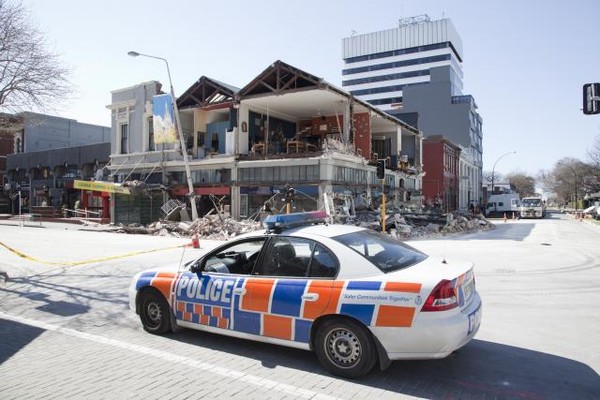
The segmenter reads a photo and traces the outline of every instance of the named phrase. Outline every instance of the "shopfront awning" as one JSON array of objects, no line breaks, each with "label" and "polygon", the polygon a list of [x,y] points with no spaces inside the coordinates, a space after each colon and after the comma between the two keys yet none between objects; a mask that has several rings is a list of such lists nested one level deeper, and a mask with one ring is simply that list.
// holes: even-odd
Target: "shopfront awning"
[{"label": "shopfront awning", "polygon": [[130,188],[125,187],[120,184],[111,182],[93,181],[89,181],[75,180],[73,183],[73,188],[76,189],[104,192],[112,193],[125,194],[131,194]]}]

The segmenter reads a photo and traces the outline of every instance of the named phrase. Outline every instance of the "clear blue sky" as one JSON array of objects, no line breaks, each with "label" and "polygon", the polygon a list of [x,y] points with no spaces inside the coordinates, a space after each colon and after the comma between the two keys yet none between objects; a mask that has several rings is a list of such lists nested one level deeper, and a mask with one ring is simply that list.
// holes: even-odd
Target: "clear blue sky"
[{"label": "clear blue sky", "polygon": [[94,124],[110,125],[110,115],[105,106],[111,103],[110,91],[150,80],[159,80],[168,88],[166,69],[162,61],[126,56],[130,49],[168,59],[176,95],[181,94],[203,74],[241,88],[276,60],[280,59],[341,87],[341,40],[353,32],[364,33],[396,27],[399,18],[427,14],[433,19],[451,18],[463,40],[464,92],[474,97],[483,120],[484,148],[484,170],[491,170],[495,161],[506,152],[517,150],[497,163],[496,172],[526,172],[534,175],[541,169],[549,169],[562,157],[586,158],[586,153],[600,134],[600,115],[587,116],[582,114],[582,84],[600,81],[600,0],[491,0],[487,1],[447,0],[380,0],[358,1],[327,0],[249,1],[245,0],[207,1],[106,0],[102,1],[60,0],[22,0],[30,10],[34,21],[46,35],[52,50],[60,54],[72,70],[76,93],[67,106],[59,115]]}]

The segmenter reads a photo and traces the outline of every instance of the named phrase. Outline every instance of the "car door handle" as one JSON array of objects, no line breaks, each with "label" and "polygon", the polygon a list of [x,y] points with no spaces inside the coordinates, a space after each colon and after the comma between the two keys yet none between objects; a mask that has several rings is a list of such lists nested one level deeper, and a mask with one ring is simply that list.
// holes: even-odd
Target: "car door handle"
[{"label": "car door handle", "polygon": [[237,288],[233,290],[233,293],[236,294],[241,295],[245,295],[246,293],[246,289],[244,288]]},{"label": "car door handle", "polygon": [[302,296],[302,299],[308,301],[317,301],[319,297],[319,294],[315,293],[307,293]]}]

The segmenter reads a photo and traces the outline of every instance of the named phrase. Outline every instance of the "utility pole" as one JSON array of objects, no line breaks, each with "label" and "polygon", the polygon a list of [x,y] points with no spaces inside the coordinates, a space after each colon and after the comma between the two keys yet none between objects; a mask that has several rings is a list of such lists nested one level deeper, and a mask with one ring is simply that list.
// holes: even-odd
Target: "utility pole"
[{"label": "utility pole", "polygon": [[145,57],[152,58],[164,61],[166,65],[170,85],[170,89],[173,105],[173,109],[175,116],[175,120],[181,148],[184,164],[190,199],[190,202],[192,214],[192,220],[194,221],[198,219],[198,215],[195,197],[195,194],[187,152],[180,119],[179,112],[177,105],[168,62],[165,58],[144,54],[129,50],[128,55],[134,57],[142,56]]}]

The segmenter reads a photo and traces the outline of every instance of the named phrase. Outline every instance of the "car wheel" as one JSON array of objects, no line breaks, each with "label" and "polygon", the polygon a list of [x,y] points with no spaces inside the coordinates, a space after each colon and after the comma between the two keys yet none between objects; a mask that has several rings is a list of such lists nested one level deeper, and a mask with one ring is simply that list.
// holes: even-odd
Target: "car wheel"
[{"label": "car wheel", "polygon": [[317,357],[324,368],[335,375],[348,378],[357,378],[365,375],[372,369],[376,362],[376,349],[370,333],[366,328],[359,324],[350,320],[330,320],[325,322],[319,329],[316,336],[316,351]]},{"label": "car wheel", "polygon": [[154,291],[146,291],[140,294],[140,318],[145,331],[155,334],[163,334],[171,329],[170,314],[170,309],[168,304],[162,295]]}]

